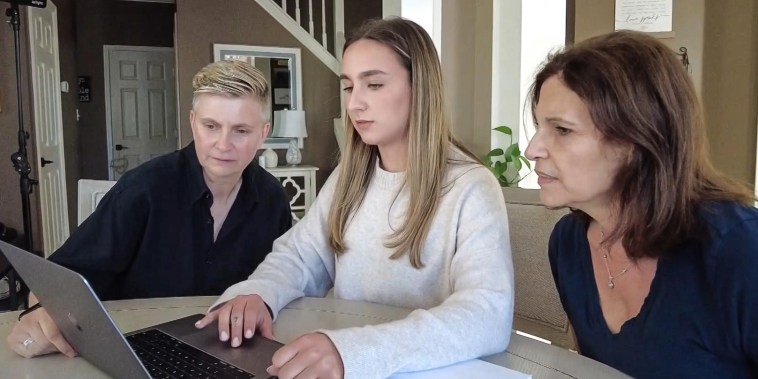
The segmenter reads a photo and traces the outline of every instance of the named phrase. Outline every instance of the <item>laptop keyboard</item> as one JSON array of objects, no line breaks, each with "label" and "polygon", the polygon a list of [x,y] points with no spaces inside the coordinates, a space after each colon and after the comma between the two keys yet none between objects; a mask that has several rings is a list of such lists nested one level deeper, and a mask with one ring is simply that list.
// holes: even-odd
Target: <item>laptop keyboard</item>
[{"label": "laptop keyboard", "polygon": [[153,378],[219,378],[223,379],[252,378],[256,376],[244,371],[156,329],[152,329],[125,337],[145,367]]}]

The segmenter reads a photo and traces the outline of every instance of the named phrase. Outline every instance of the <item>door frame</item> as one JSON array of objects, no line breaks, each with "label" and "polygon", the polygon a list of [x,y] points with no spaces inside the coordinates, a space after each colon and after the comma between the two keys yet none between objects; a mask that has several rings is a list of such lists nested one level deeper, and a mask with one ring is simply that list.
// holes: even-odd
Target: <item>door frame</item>
[{"label": "door frame", "polygon": [[[57,4],[50,0],[45,8],[31,8],[24,17],[28,23],[27,33],[24,37],[29,44],[28,61],[30,75],[31,99],[30,103],[32,132],[34,139],[35,160],[29,162],[38,175],[38,208],[37,213],[41,218],[38,223],[41,244],[38,248],[45,256],[49,255],[63,244],[70,234],[70,218],[66,166],[66,151],[62,111],[61,72],[60,63],[60,46]],[[43,153],[41,143],[44,132],[39,126],[44,121],[38,117],[37,111],[41,103],[45,103],[44,96],[49,93],[42,93],[34,64],[37,59],[33,45],[35,45],[33,28],[35,27],[33,16],[38,12],[43,13],[52,11],[51,18],[53,28],[50,42],[54,47],[54,70],[56,76],[52,82],[52,103],[56,114],[53,121],[57,130],[59,147],[59,155],[52,158],[59,167],[59,189],[52,188],[50,194],[57,193],[63,206],[58,208],[62,215],[63,220],[50,220],[49,209],[54,208],[51,199],[44,200],[43,181],[50,179],[44,178],[40,161]],[[54,225],[60,221],[61,225]]]},{"label": "door frame", "polygon": [[[176,62],[176,51],[174,47],[135,46],[125,45],[104,45],[103,49],[104,75],[104,98],[106,113],[106,135],[107,158],[106,167],[108,171],[108,180],[114,180],[114,176],[113,171],[110,166],[113,159],[112,133],[111,122],[111,109],[110,100],[111,96],[110,75],[110,53],[117,50],[130,50],[140,52],[173,52]],[[177,109],[176,110],[177,115],[176,119],[177,143],[177,149],[181,148],[181,141],[178,100],[179,96],[178,90],[176,94],[177,100],[174,105]],[[174,74],[175,80],[174,85],[178,88],[178,75]],[[176,73],[177,68],[175,64],[174,69]]]}]

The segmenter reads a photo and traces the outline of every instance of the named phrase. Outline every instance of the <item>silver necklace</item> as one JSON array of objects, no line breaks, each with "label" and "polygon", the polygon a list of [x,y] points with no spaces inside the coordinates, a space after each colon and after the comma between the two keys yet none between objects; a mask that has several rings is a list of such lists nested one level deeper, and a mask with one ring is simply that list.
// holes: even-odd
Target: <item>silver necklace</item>
[{"label": "silver necklace", "polygon": [[604,239],[604,232],[601,228],[601,242],[600,246],[603,251],[603,257],[608,277],[607,287],[614,290],[615,286],[614,280],[617,279],[627,273],[631,266],[633,262],[630,262],[615,276],[611,273],[608,262],[608,256],[610,252],[608,248],[603,246],[602,242]]}]

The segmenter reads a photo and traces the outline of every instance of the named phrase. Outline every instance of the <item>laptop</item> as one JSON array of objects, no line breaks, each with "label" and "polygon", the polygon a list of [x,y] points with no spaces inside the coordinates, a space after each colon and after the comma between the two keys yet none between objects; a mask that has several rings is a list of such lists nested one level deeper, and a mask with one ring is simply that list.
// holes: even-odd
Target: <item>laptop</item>
[{"label": "laptop", "polygon": [[56,323],[66,339],[79,355],[106,373],[117,378],[272,378],[266,371],[274,354],[283,344],[257,335],[251,339],[243,339],[242,346],[235,348],[218,340],[218,329],[212,326],[199,330],[193,324],[204,315],[198,314],[139,330],[125,335],[119,330],[86,280],[79,274],[0,240],[0,249],[23,279]]}]

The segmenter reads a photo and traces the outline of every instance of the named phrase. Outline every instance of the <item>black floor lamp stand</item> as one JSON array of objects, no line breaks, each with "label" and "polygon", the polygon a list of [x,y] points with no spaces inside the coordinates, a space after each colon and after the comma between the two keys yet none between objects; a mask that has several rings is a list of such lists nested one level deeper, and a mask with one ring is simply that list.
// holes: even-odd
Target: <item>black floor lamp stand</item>
[{"label": "black floor lamp stand", "polygon": [[[30,196],[33,190],[33,186],[37,184],[37,180],[30,178],[31,168],[27,153],[27,142],[29,135],[24,129],[21,69],[20,50],[20,31],[19,8],[17,1],[10,1],[11,5],[5,12],[14,35],[15,63],[18,109],[18,151],[12,154],[10,158],[13,164],[14,169],[20,176],[19,180],[23,221],[23,232],[25,239],[25,249],[34,253],[30,200]],[[17,310],[19,303],[17,287],[17,281],[21,283],[22,290],[23,284],[16,274],[12,266],[7,275],[9,287],[9,303],[11,310]]]}]

